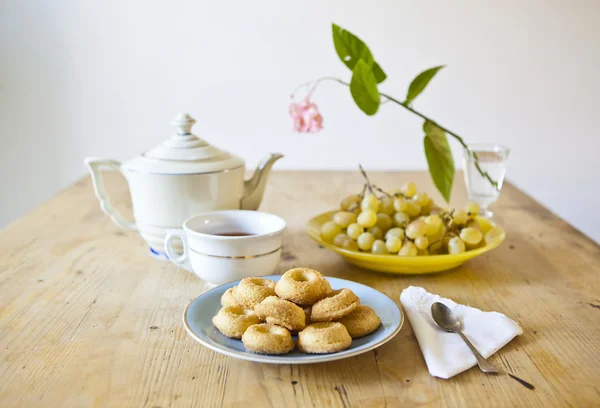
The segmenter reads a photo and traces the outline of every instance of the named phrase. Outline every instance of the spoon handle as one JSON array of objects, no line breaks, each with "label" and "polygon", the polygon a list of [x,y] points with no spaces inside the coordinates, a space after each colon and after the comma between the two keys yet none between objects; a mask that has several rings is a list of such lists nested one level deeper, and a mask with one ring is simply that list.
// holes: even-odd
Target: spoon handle
[{"label": "spoon handle", "polygon": [[479,367],[483,372],[488,373],[496,373],[499,371],[495,367],[486,361],[484,357],[480,354],[468,339],[459,329],[457,332],[462,338],[466,343],[475,356]]}]

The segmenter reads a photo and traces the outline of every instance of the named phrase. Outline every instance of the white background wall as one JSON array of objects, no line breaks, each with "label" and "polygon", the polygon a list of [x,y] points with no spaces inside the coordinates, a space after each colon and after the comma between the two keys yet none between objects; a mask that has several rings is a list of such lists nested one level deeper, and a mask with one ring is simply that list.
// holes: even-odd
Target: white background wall
[{"label": "white background wall", "polygon": [[[268,151],[282,151],[287,157],[276,164],[278,169],[354,169],[359,160],[369,169],[425,169],[420,121],[396,106],[386,104],[375,117],[366,117],[354,105],[346,88],[326,83],[314,96],[325,118],[325,131],[315,135],[295,135],[287,111],[289,91],[304,81],[329,74],[349,79],[349,73],[337,58],[331,41],[330,22],[335,22],[363,37],[389,77],[381,89],[403,98],[410,79],[426,67],[448,64],[414,105],[469,140],[495,141],[513,148],[507,176],[521,188],[600,242],[600,200],[597,161],[600,150],[600,130],[596,121],[600,88],[600,3],[596,0],[548,1],[494,0],[417,1],[401,0],[375,1],[326,0],[294,1],[57,1],[4,0],[0,6],[0,192],[0,228],[85,174],[82,158],[92,155],[126,159],[160,142],[172,132],[168,123],[178,110],[188,111],[199,121],[194,131],[219,146],[242,154],[252,166]],[[454,143],[457,161],[462,152]]]}]

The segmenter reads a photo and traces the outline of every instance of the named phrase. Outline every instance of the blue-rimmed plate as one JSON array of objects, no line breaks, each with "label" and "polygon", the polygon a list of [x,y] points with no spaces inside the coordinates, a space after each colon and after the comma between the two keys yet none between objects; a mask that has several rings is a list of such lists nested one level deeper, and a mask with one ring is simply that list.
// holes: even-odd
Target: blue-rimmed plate
[{"label": "blue-rimmed plate", "polygon": [[[361,354],[374,349],[391,340],[400,330],[404,321],[403,313],[392,300],[382,293],[370,287],[354,282],[337,278],[327,277],[333,289],[350,288],[360,299],[362,304],[372,307],[380,318],[382,323],[376,331],[365,337],[353,340],[350,348],[338,353],[318,355],[301,353],[296,349],[287,355],[265,355],[257,354],[247,351],[240,340],[231,339],[221,334],[212,323],[212,318],[221,307],[220,298],[226,290],[238,284],[239,281],[228,283],[214,288],[206,292],[191,302],[186,309],[183,316],[183,323],[190,336],[203,345],[215,351],[232,357],[256,362],[280,364],[304,364],[325,362],[343,359]],[[280,275],[264,276],[264,278],[276,281],[280,280]]]}]

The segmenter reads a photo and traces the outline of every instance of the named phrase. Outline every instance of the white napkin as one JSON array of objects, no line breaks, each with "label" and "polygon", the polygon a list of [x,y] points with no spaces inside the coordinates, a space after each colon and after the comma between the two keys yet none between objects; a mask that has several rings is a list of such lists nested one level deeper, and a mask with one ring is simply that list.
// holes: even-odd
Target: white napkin
[{"label": "white napkin", "polygon": [[441,302],[450,308],[457,316],[461,322],[463,332],[483,357],[488,358],[515,337],[524,333],[518,324],[501,313],[493,312],[484,312],[478,309],[458,304],[451,300],[426,292],[423,288],[410,286],[401,293],[400,300],[406,312],[426,362],[430,374],[437,377],[447,379],[476,365],[476,360],[473,354],[458,334],[445,332],[436,326],[431,315],[431,305],[435,302]]}]

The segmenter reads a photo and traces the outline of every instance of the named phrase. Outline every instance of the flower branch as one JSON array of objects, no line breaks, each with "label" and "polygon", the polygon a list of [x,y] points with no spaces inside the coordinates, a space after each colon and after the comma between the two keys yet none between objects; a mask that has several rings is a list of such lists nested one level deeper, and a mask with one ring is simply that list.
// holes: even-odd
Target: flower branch
[{"label": "flower branch", "polygon": [[475,166],[480,175],[499,191],[498,181],[493,180],[489,173],[483,170],[475,152],[471,151],[464,139],[412,107],[412,103],[422,92],[433,78],[444,66],[433,67],[422,72],[410,83],[405,100],[401,101],[385,93],[379,91],[378,86],[388,77],[376,60],[367,45],[355,35],[332,23],[333,42],[340,61],[352,71],[351,81],[347,82],[335,77],[325,77],[301,85],[296,91],[302,88],[308,89],[303,100],[295,102],[293,93],[290,108],[290,114],[294,121],[294,129],[299,132],[313,133],[322,129],[323,119],[315,103],[310,100],[318,85],[324,81],[334,81],[348,87],[357,106],[367,115],[375,115],[383,103],[393,102],[423,119],[424,147],[430,173],[435,185],[448,203],[455,173],[454,161],[447,137],[447,133],[458,141],[465,150],[473,157]]}]

